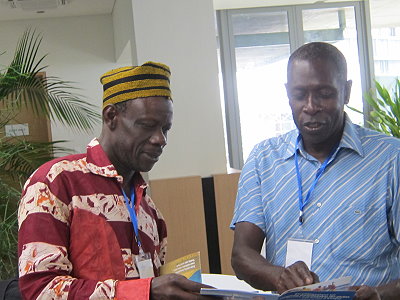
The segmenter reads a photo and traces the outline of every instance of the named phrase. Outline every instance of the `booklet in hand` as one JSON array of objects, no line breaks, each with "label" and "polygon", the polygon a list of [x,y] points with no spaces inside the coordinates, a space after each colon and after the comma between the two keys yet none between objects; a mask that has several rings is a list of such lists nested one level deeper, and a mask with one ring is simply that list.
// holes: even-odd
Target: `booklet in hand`
[{"label": "booklet in hand", "polygon": [[287,291],[280,295],[273,292],[267,292],[258,290],[250,291],[246,291],[222,289],[208,289],[202,288],[200,294],[205,295],[222,297],[225,299],[236,299],[269,300],[345,300],[352,300],[356,292],[348,290],[352,278],[348,276],[319,283],[295,288]]},{"label": "booklet in hand", "polygon": [[201,283],[202,282],[201,273],[201,269],[200,252],[195,252],[179,258],[164,265],[160,267],[160,275],[163,275],[171,273],[175,273],[180,274],[193,281]]}]

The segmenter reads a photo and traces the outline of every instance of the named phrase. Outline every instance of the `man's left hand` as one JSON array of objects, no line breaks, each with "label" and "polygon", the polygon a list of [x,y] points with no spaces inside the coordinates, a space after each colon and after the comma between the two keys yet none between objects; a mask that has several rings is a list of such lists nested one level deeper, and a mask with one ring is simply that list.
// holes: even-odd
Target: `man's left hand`
[{"label": "man's left hand", "polygon": [[356,294],[354,298],[354,300],[381,300],[380,294],[379,293],[375,287],[367,286],[355,286],[351,288],[356,290]]}]

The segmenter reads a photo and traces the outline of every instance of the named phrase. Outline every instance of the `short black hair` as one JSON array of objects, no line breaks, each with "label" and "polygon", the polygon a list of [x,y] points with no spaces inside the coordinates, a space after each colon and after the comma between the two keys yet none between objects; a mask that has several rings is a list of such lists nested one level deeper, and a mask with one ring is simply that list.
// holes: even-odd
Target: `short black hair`
[{"label": "short black hair", "polygon": [[294,51],[289,58],[287,67],[287,71],[289,74],[289,70],[293,62],[297,60],[305,60],[309,61],[318,60],[323,60],[331,62],[337,68],[338,74],[341,80],[346,81],[347,79],[347,65],[346,60],[343,54],[334,46],[328,43],[322,42],[313,42],[303,45]]}]

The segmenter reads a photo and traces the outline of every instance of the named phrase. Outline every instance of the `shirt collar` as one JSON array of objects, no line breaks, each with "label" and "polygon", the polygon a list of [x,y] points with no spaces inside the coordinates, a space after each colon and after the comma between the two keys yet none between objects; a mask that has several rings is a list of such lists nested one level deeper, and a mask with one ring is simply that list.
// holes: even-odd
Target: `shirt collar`
[{"label": "shirt collar", "polygon": [[364,152],[360,138],[357,129],[357,125],[353,124],[347,114],[345,116],[345,125],[343,135],[339,145],[340,148],[346,148],[352,150],[358,154],[362,157],[364,156]]},{"label": "shirt collar", "polygon": [[[110,161],[107,155],[104,151],[97,138],[95,138],[87,145],[87,168],[93,173],[97,175],[103,176],[105,177],[116,178],[118,182],[123,183],[123,177],[118,174],[114,166]],[[139,172],[135,172],[134,178],[135,186],[139,186],[140,188],[144,189],[148,186]]]},{"label": "shirt collar", "polygon": [[118,175],[117,171],[113,165],[110,161],[96,137],[87,145],[87,168],[94,174],[106,177],[113,177],[117,178],[117,180],[122,182],[122,177]]},{"label": "shirt collar", "polygon": [[[359,155],[363,157],[364,153],[361,141],[356,128],[357,125],[353,124],[347,114],[345,114],[345,124],[343,133],[338,149],[345,148],[349,149],[355,152]],[[293,156],[294,156],[296,140],[299,134],[299,130],[294,130],[288,133],[288,138],[287,140],[288,144],[286,152],[284,155],[284,159],[288,159]],[[304,151],[302,140],[299,143],[299,147],[300,151]]]},{"label": "shirt collar", "polygon": [[[285,153],[284,154],[284,158],[285,160],[290,158],[295,155],[294,154],[295,150],[296,140],[299,134],[299,131],[297,130],[293,130],[289,132],[287,136],[287,148]],[[299,146],[300,147],[302,148],[302,141],[300,141]]]}]

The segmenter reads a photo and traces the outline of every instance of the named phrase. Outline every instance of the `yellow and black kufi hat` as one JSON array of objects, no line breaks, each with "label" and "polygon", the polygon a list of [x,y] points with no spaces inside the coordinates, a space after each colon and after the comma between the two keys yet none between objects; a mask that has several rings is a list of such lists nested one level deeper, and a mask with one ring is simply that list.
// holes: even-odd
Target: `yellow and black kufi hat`
[{"label": "yellow and black kufi hat", "polygon": [[137,98],[151,97],[154,96],[162,96],[171,99],[170,80],[170,70],[168,66],[160,63],[149,61],[140,66],[131,66],[114,69],[102,75],[100,81],[103,85],[103,108],[110,104],[113,104]]}]

